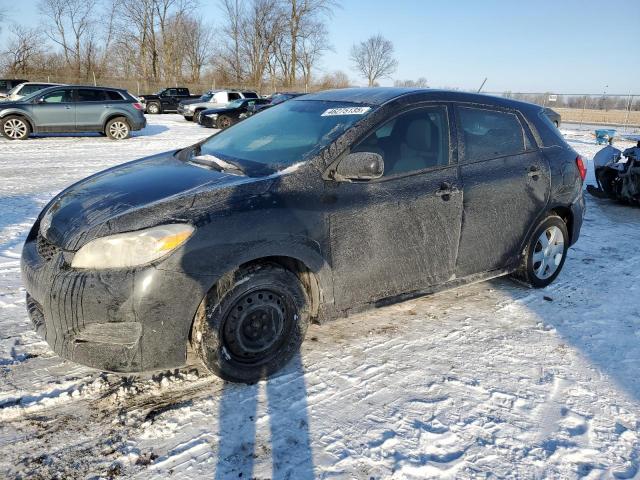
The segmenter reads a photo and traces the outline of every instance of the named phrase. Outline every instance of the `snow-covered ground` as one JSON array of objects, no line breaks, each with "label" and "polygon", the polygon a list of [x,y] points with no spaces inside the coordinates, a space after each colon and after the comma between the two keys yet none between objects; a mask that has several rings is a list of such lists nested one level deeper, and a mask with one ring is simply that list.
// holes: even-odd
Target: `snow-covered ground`
[{"label": "snow-covered ground", "polygon": [[[137,377],[107,375],[60,360],[30,328],[19,271],[20,246],[37,213],[52,195],[72,182],[111,165],[197,141],[211,133],[176,116],[154,116],[148,128],[129,141],[113,142],[101,137],[48,136],[21,142],[0,141],[0,478],[75,478],[79,477],[188,478],[360,479],[461,478],[640,478],[640,210],[590,198],[581,240],[571,250],[563,272],[552,286],[542,291],[528,290],[505,279],[465,287],[310,328],[300,356],[275,378],[252,386],[227,384],[194,368]],[[589,160],[598,149],[589,133],[568,127],[562,131],[576,150]]]}]

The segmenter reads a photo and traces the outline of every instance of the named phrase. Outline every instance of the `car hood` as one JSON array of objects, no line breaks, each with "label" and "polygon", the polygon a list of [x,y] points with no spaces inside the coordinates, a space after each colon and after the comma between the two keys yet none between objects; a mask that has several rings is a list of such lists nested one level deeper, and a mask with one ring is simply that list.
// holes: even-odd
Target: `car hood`
[{"label": "car hood", "polygon": [[40,231],[49,241],[65,250],[74,251],[95,238],[120,232],[131,231],[171,222],[194,222],[194,209],[203,209],[203,198],[210,213],[212,208],[229,208],[224,204],[216,201],[215,196],[222,195],[228,199],[227,190],[233,189],[234,198],[255,195],[267,190],[271,182],[265,177],[254,178],[233,173],[222,172],[183,162],[175,157],[175,151],[162,154],[121,165],[102,172],[76,183],[55,197],[43,212],[40,221]]},{"label": "car hood", "polygon": [[207,115],[225,113],[229,113],[239,110],[240,109],[236,108],[216,107],[218,108],[211,108],[206,110],[202,112],[203,115]]}]

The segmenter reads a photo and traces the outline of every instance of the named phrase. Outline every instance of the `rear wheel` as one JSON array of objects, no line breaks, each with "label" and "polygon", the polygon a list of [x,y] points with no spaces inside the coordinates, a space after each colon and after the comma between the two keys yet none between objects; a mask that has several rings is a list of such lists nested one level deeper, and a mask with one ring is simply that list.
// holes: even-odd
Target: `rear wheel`
[{"label": "rear wheel", "polygon": [[23,140],[28,138],[31,132],[30,124],[23,118],[19,116],[9,116],[1,121],[1,133],[7,138],[11,140]]},{"label": "rear wheel", "polygon": [[108,138],[115,140],[122,140],[130,137],[130,127],[128,121],[123,117],[117,117],[107,122],[105,129],[105,133]]},{"label": "rear wheel", "polygon": [[203,306],[204,310],[194,324],[192,335],[194,349],[210,371],[224,379],[236,382],[253,383],[278,371],[297,353],[306,333],[309,321],[309,313],[307,295],[301,283],[295,274],[277,265],[267,264],[239,270],[225,278],[208,294]]},{"label": "rear wheel", "polygon": [[520,267],[514,276],[533,288],[543,288],[552,283],[559,274],[564,264],[569,244],[569,239],[567,227],[563,219],[556,215],[549,215],[535,230],[524,252]]},{"label": "rear wheel", "polygon": [[161,109],[160,105],[156,102],[152,102],[147,105],[146,109],[147,113],[152,114],[157,114],[161,113]]}]

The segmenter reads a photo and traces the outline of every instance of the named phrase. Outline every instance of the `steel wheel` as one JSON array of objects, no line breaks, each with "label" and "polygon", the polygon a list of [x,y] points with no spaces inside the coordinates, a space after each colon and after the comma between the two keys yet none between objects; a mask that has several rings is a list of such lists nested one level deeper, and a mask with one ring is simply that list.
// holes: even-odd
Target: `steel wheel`
[{"label": "steel wheel", "polygon": [[126,139],[129,135],[129,126],[124,121],[120,120],[115,121],[111,122],[108,128],[108,133],[111,138],[119,140]]},{"label": "steel wheel", "polygon": [[281,295],[272,290],[262,289],[245,294],[236,301],[224,323],[223,330],[223,343],[227,350],[234,360],[245,363],[259,365],[269,360],[283,342],[287,314],[286,301]]},{"label": "steel wheel", "polygon": [[565,240],[563,232],[556,226],[550,226],[542,232],[538,238],[534,248],[532,259],[534,275],[541,280],[545,280],[552,276],[557,270],[561,264],[564,256],[565,250],[564,246]]},{"label": "steel wheel", "polygon": [[28,135],[29,128],[25,121],[18,118],[10,118],[3,123],[3,132],[6,137],[16,140],[24,138]]}]

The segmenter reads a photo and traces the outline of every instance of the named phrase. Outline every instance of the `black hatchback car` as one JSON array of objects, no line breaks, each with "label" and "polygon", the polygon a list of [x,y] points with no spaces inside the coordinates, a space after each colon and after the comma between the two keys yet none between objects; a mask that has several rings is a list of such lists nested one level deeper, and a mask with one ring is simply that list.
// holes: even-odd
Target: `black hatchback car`
[{"label": "black hatchback car", "polygon": [[299,349],[310,320],[322,322],[348,313],[510,273],[532,287],[545,287],[557,277],[565,261],[568,247],[578,240],[584,209],[582,185],[586,170],[580,157],[568,146],[539,106],[499,98],[458,92],[385,88],[328,91],[291,100],[254,116],[195,145],[114,167],[77,183],[55,197],[40,214],[24,245],[22,264],[28,310],[35,327],[60,356],[104,370],[126,372],[183,366],[189,348],[193,349],[211,371],[229,380],[251,382],[277,371]]},{"label": "black hatchback car", "polygon": [[247,99],[238,99],[233,101],[222,107],[215,108],[202,111],[198,118],[198,123],[203,126],[210,128],[214,128],[225,129],[238,122],[244,119],[249,110],[256,106],[269,104],[271,102],[267,99],[249,98]]}]

